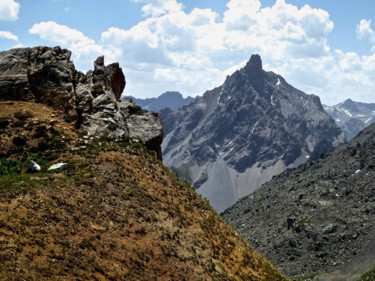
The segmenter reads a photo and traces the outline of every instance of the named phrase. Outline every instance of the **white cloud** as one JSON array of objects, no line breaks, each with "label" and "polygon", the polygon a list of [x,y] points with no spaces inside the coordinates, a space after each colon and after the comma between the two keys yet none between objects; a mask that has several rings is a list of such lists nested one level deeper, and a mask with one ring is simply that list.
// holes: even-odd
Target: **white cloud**
[{"label": "white cloud", "polygon": [[158,17],[160,16],[168,13],[172,13],[177,12],[182,10],[183,6],[183,5],[179,3],[178,4],[176,0],[133,0],[134,2],[143,3],[147,3],[142,8],[145,17],[146,16]]},{"label": "white cloud", "polygon": [[362,19],[358,25],[357,26],[356,30],[357,34],[361,39],[366,38],[368,38],[370,42],[375,44],[375,33],[371,27],[371,20]]},{"label": "white cloud", "polygon": [[13,21],[18,19],[18,15],[20,7],[20,5],[19,3],[14,1],[15,0],[1,0],[0,3],[0,20],[9,21]]},{"label": "white cloud", "polygon": [[73,42],[87,41],[91,40],[81,32],[75,29],[70,28],[67,26],[58,24],[52,21],[42,22],[33,25],[29,32],[33,34],[39,35],[41,39],[50,41],[55,42],[59,44],[65,44]]},{"label": "white cloud", "polygon": [[35,24],[30,29],[28,33],[38,35],[41,39],[54,44],[58,44],[73,51],[72,59],[73,59],[78,69],[85,71],[85,70],[92,69],[94,60],[99,56],[104,54],[106,57],[106,63],[113,62],[115,58],[119,54],[118,50],[114,48],[110,50],[103,47],[102,45],[98,44],[92,39],[86,36],[81,32],[65,25],[61,25],[52,21],[42,22]]},{"label": "white cloud", "polygon": [[11,40],[18,41],[18,37],[12,33],[8,31],[0,31],[0,39],[1,37],[4,38]]},{"label": "white cloud", "polygon": [[[222,16],[210,9],[200,9],[196,8],[189,12],[185,11],[182,5],[175,0],[132,0],[144,4],[142,8],[145,18],[127,30],[116,27],[112,27],[102,33],[100,41],[95,41],[78,30],[52,22],[43,22],[36,24],[30,29],[30,33],[38,35],[44,40],[62,45],[73,51],[73,60],[79,69],[90,70],[96,57],[105,54],[107,64],[112,61],[119,61],[127,78],[125,94],[140,97],[154,96],[168,90],[179,90],[185,95],[197,95],[223,83],[226,76],[243,66],[252,53],[259,53],[262,57],[266,70],[271,70],[284,76],[290,84],[308,93],[318,94],[324,103],[329,104],[337,103],[349,97],[362,101],[373,96],[372,90],[375,86],[375,55],[361,56],[355,53],[346,53],[339,50],[331,50],[327,39],[334,26],[327,11],[305,5],[301,9],[282,0],[277,0],[273,6],[263,8],[259,0],[229,0]],[[362,20],[357,27],[358,37],[375,40],[370,21]]]}]

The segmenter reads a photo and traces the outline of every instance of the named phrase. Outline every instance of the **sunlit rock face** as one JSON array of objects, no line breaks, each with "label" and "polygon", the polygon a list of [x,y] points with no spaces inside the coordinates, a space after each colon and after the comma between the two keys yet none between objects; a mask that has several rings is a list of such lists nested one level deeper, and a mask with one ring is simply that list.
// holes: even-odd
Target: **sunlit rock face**
[{"label": "sunlit rock face", "polygon": [[126,140],[130,138],[140,138],[146,146],[156,151],[161,160],[161,150],[160,146],[163,138],[163,129],[160,118],[157,114],[144,110],[129,99],[120,99],[126,84],[125,76],[118,63],[113,63],[105,67],[103,55],[94,62],[94,70],[85,74],[76,70],[71,58],[71,51],[57,47],[36,47],[34,48],[21,48],[0,52],[0,100],[19,100],[39,102],[47,105],[63,113],[68,121],[75,122],[76,126],[92,136],[101,137],[106,137],[117,140]]}]

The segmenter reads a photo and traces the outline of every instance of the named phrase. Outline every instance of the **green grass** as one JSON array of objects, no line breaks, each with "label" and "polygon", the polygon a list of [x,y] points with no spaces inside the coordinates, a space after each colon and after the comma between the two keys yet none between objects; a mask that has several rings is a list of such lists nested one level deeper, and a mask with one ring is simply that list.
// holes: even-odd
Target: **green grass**
[{"label": "green grass", "polygon": [[361,281],[375,281],[375,267],[373,267],[373,268],[369,270],[369,271],[362,275],[360,279],[358,280]]}]

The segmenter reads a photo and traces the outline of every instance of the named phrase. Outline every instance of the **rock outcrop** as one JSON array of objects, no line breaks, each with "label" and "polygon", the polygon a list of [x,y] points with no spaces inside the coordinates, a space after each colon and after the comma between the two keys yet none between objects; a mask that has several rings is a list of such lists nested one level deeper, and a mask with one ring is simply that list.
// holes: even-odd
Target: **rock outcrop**
[{"label": "rock outcrop", "polygon": [[192,103],[175,112],[162,112],[163,124],[166,135],[163,144],[163,153],[164,163],[191,181],[199,193],[208,199],[216,210],[221,211],[233,204],[240,198],[254,191],[264,183],[287,168],[297,166],[309,160],[314,155],[320,156],[321,152],[325,152],[344,141],[344,135],[329,115],[325,113],[318,97],[301,92],[290,85],[279,75],[262,70],[261,56],[253,55],[245,67],[228,77],[223,85],[207,92]]},{"label": "rock outcrop", "polygon": [[0,100],[11,100],[32,101],[42,103],[62,112],[68,121],[75,122],[77,127],[95,137],[106,137],[117,140],[126,140],[130,138],[139,138],[149,148],[155,150],[161,160],[161,151],[160,147],[163,137],[163,130],[160,117],[154,113],[143,110],[129,99],[120,99],[126,84],[125,77],[118,63],[113,63],[105,67],[103,55],[94,62],[94,70],[84,74],[76,70],[73,63],[70,59],[71,51],[57,47],[36,47],[34,48],[21,48],[0,52]]},{"label": "rock outcrop", "polygon": [[[375,173],[375,124],[372,124],[350,142],[337,147],[334,151],[295,169],[290,169],[268,182],[252,194],[240,200],[233,206],[224,212],[223,217],[249,241],[256,249],[269,258],[287,274],[297,280],[305,280],[296,276],[316,276],[316,280],[357,280],[364,273],[373,267],[375,263],[375,230],[374,226],[375,216],[375,187],[374,183]],[[315,275],[326,273],[324,279]]]}]

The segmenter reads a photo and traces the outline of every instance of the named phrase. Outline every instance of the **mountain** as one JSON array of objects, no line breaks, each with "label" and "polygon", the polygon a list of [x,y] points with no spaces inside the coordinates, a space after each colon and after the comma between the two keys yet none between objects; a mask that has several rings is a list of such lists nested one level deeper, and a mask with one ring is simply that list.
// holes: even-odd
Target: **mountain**
[{"label": "mountain", "polygon": [[325,111],[332,116],[332,117],[345,134],[347,140],[351,140],[362,130],[366,127],[375,122],[375,103],[364,103],[352,101],[353,100],[349,99],[345,101],[334,106],[324,106]]},{"label": "mountain", "polygon": [[177,92],[169,91],[160,95],[159,97],[155,98],[150,98],[142,99],[129,96],[135,103],[145,109],[150,111],[157,112],[161,111],[163,109],[168,108],[172,110],[173,111],[178,109],[185,105],[189,104],[195,100],[193,97],[190,97],[184,98],[181,93]]},{"label": "mountain", "polygon": [[[325,155],[321,158],[294,169],[290,169],[265,184],[254,193],[240,200],[223,214],[224,219],[228,222],[263,254],[287,274],[299,280],[297,276],[316,276],[316,280],[358,280],[362,274],[372,269],[371,278],[375,277],[374,267],[375,263],[375,230],[374,226],[375,216],[375,124],[372,124],[351,141],[338,147],[332,152]],[[360,280],[375,280],[364,278]]]},{"label": "mountain", "polygon": [[121,91],[125,86],[118,64],[105,66],[103,56],[94,62],[94,70],[85,74],[77,72],[69,58],[71,52],[59,48],[37,47],[11,50],[0,54],[0,186],[0,280],[289,280],[253,249],[185,182],[181,180],[158,160],[157,142],[162,138],[161,122],[157,115],[144,111],[129,100],[120,100]]},{"label": "mountain", "polygon": [[234,203],[240,198],[249,194],[266,182],[289,167],[294,167],[306,162],[311,157],[315,157],[344,141],[344,135],[329,115],[325,113],[318,97],[301,92],[290,85],[279,75],[262,70],[262,62],[259,55],[252,55],[246,66],[227,77],[223,85],[207,92],[192,103],[177,111],[161,111],[165,136],[162,146],[164,163],[193,183],[199,193],[206,197],[217,211],[222,211]]}]

